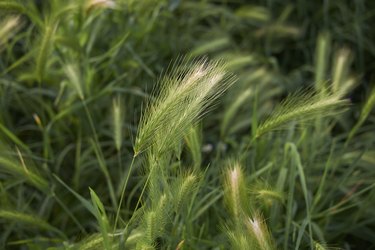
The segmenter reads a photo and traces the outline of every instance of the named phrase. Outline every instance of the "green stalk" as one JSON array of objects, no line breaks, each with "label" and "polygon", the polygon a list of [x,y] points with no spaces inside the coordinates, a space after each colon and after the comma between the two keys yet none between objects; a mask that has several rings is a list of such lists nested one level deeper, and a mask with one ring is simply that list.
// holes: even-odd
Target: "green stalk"
[{"label": "green stalk", "polygon": [[119,202],[116,214],[114,226],[114,231],[116,231],[117,227],[117,225],[121,208],[124,197],[125,192],[130,176],[134,165],[135,159],[137,156],[138,155],[134,155],[132,158],[132,160],[129,169],[126,179],[121,191],[120,201]]},{"label": "green stalk", "polygon": [[[151,174],[149,174],[144,185],[139,198],[137,202],[136,207],[135,206],[134,212],[137,211],[138,208],[141,200],[145,191],[147,186],[150,179]],[[124,232],[127,232],[127,230],[129,226],[130,222],[129,222],[126,224],[126,228],[125,226]],[[115,224],[116,226],[116,221]]]}]

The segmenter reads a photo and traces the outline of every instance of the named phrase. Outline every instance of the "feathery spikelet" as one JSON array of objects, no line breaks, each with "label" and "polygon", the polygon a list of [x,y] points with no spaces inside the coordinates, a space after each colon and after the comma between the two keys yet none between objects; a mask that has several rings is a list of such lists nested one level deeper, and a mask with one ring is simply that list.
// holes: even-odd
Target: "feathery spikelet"
[{"label": "feathery spikelet", "polygon": [[0,50],[3,45],[6,44],[9,39],[18,31],[21,26],[20,17],[18,16],[10,16],[0,22]]},{"label": "feathery spikelet", "polygon": [[375,105],[375,87],[374,85],[361,111],[360,116],[357,122],[350,132],[346,143],[347,143],[351,140],[358,130],[362,125],[365,121],[370,113],[373,109]]},{"label": "feathery spikelet", "polygon": [[285,198],[283,193],[279,191],[275,188],[270,185],[266,182],[260,181],[258,181],[250,186],[250,193],[251,197],[253,197],[262,204],[266,206],[266,207],[270,206],[275,202],[279,202],[283,203]]},{"label": "feathery spikelet", "polygon": [[111,0],[88,0],[86,4],[86,8],[88,9],[95,8],[114,8],[116,5],[115,1]]},{"label": "feathery spikelet", "polygon": [[170,207],[168,203],[169,199],[168,195],[162,194],[159,198],[159,200],[155,205],[148,209],[148,210],[144,215],[143,221],[141,226],[144,233],[144,237],[137,243],[137,249],[144,249],[145,246],[153,246],[155,239],[162,236],[165,229],[165,225],[168,219],[168,215],[170,211]]},{"label": "feathery spikelet", "polygon": [[74,89],[81,100],[84,100],[84,95],[82,86],[82,82],[81,77],[77,68],[77,65],[69,64],[65,66],[65,72],[68,78],[71,85]]},{"label": "feathery spikelet", "polygon": [[273,241],[269,231],[268,230],[266,225],[263,220],[261,215],[259,213],[255,213],[252,218],[248,218],[245,222],[246,227],[249,233],[256,241],[258,246],[257,249],[266,250],[268,250],[275,249]]},{"label": "feathery spikelet", "polygon": [[328,249],[321,244],[319,242],[315,242],[314,244],[315,250],[325,250]]},{"label": "feathery spikelet", "polygon": [[332,92],[337,93],[341,91],[342,84],[347,80],[347,77],[349,73],[349,68],[352,60],[351,56],[351,52],[348,48],[344,48],[337,51],[335,58],[333,73]]},{"label": "feathery spikelet", "polygon": [[230,168],[225,173],[224,199],[226,201],[232,215],[233,226],[229,226],[226,230],[228,236],[234,249],[255,249],[268,250],[275,249],[273,240],[261,216],[251,204],[252,202],[251,196],[248,195],[246,186],[241,166],[236,162],[232,162]]},{"label": "feathery spikelet", "polygon": [[289,96],[286,100],[282,102],[280,106],[274,110],[272,114],[259,126],[256,132],[256,138],[268,132],[277,129],[281,129],[284,125],[293,120],[297,121],[302,122],[319,117],[326,116],[338,113],[343,110],[342,108],[348,105],[349,101],[344,99],[340,99],[341,95],[337,94],[329,94],[323,98],[319,95],[312,92],[302,92]]},{"label": "feathery spikelet", "polygon": [[58,21],[51,21],[45,25],[45,29],[42,35],[36,59],[36,72],[39,80],[40,82],[43,78],[48,64],[48,57],[50,54],[52,50],[55,39],[55,35],[58,27]]},{"label": "feathery spikelet", "polygon": [[230,199],[232,202],[232,209],[234,216],[238,217],[240,213],[240,198],[239,200],[240,194],[239,195],[240,189],[239,191],[240,187],[243,178],[242,173],[240,167],[236,166],[236,167],[229,171],[228,174],[228,186],[230,190]]},{"label": "feathery spikelet", "polygon": [[316,241],[314,241],[313,247],[314,245],[314,250],[340,250],[343,248],[337,247],[326,246],[328,245],[324,243],[320,243]]},{"label": "feathery spikelet", "polygon": [[320,33],[317,39],[317,46],[315,54],[315,87],[317,91],[323,94],[327,90],[327,86],[325,86],[325,82],[327,78],[327,71],[329,59],[331,43],[330,34],[328,33]]},{"label": "feathery spikelet", "polygon": [[238,226],[233,230],[227,228],[226,233],[231,243],[232,249],[236,249],[240,250],[244,249],[271,250],[276,249],[275,245],[274,240],[265,223],[263,219],[259,213],[255,213],[251,218],[247,216],[243,217]]},{"label": "feathery spikelet", "polygon": [[251,239],[251,237],[242,231],[238,230],[234,231],[229,231],[231,230],[227,231],[226,232],[228,238],[229,238],[231,245],[231,249],[237,250],[250,249],[256,249],[257,245],[256,242]]},{"label": "feathery spikelet", "polygon": [[276,200],[280,202],[282,202],[284,201],[284,197],[282,193],[275,191],[271,189],[266,188],[264,189],[256,190],[255,194],[257,195],[257,198],[263,200],[266,204],[271,203]]},{"label": "feathery spikelet", "polygon": [[191,153],[192,158],[194,165],[195,168],[197,168],[201,165],[202,159],[201,151],[202,147],[202,132],[200,126],[190,127],[189,131],[185,137],[185,142]]},{"label": "feathery spikelet", "polygon": [[194,173],[186,175],[181,175],[181,177],[176,179],[174,185],[172,183],[172,192],[175,192],[173,196],[173,198],[175,206],[175,210],[177,211],[181,208],[182,204],[187,204],[184,202],[189,200],[188,195],[192,193],[197,185],[198,179],[198,178]]},{"label": "feathery spikelet", "polygon": [[162,79],[159,85],[161,89],[158,96],[146,109],[140,123],[134,148],[134,151],[136,155],[152,145],[156,145],[155,148],[157,152],[162,152],[170,148],[178,142],[191,126],[199,120],[212,102],[216,99],[233,83],[234,79],[232,75],[227,74],[224,64],[218,61],[210,62],[205,59],[194,61],[188,64],[185,59],[182,59],[185,68],[181,70],[177,65],[172,67],[171,77]]},{"label": "feathery spikelet", "polygon": [[119,152],[121,150],[122,142],[122,137],[123,117],[123,112],[122,108],[123,106],[121,102],[121,100],[119,97],[113,100],[112,112],[113,118],[113,135],[115,143],[116,148]]},{"label": "feathery spikelet", "polygon": [[363,122],[368,116],[373,109],[373,108],[375,105],[375,85],[372,90],[361,111],[360,118],[360,122],[363,123]]},{"label": "feathery spikelet", "polygon": [[225,178],[224,197],[228,207],[232,214],[236,224],[238,225],[243,214],[248,211],[249,207],[247,196],[246,187],[241,167],[238,162],[232,163],[232,166],[226,171]]},{"label": "feathery spikelet", "polygon": [[[68,249],[90,250],[97,249],[103,249],[103,242],[104,240],[102,234],[98,233],[94,233],[96,234],[93,234],[81,241],[76,248],[73,247]],[[112,244],[113,244],[115,238],[119,236],[116,234],[108,233],[108,236]],[[134,237],[131,236],[128,238],[130,242]],[[139,235],[135,235],[135,237],[137,236]]]}]

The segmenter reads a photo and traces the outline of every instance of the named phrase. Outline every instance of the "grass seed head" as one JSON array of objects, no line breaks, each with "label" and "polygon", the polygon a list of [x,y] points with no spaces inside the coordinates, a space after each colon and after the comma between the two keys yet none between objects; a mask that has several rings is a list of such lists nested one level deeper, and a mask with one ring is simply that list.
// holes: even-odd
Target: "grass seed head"
[{"label": "grass seed head", "polygon": [[287,124],[292,121],[304,122],[319,117],[324,117],[342,112],[349,103],[349,101],[341,98],[341,94],[329,94],[323,97],[320,95],[310,91],[305,91],[303,92],[299,92],[286,98],[257,129],[256,133],[256,137],[258,137],[273,130],[281,129]]},{"label": "grass seed head", "polygon": [[22,26],[21,19],[19,16],[9,16],[0,22],[0,52],[1,50],[1,49],[8,41],[11,37],[15,35],[15,34],[21,27]]},{"label": "grass seed head", "polygon": [[117,151],[121,151],[122,141],[123,115],[123,107],[120,97],[113,99],[112,111],[113,121],[113,136],[115,143],[115,144]]},{"label": "grass seed head", "polygon": [[254,213],[253,217],[252,218],[248,218],[245,222],[246,227],[250,235],[255,239],[258,244],[258,249],[266,250],[275,249],[274,246],[273,240],[269,231],[262,217],[259,213]]},{"label": "grass seed head", "polygon": [[136,155],[152,145],[157,152],[163,152],[171,148],[171,146],[176,145],[187,132],[189,128],[197,122],[207,110],[207,109],[233,82],[235,78],[226,72],[224,63],[215,61],[210,63],[207,59],[203,59],[190,62],[183,60],[182,63],[184,67],[183,69],[177,66],[172,67],[171,77],[165,77],[159,82],[160,90],[158,97],[149,104],[144,113],[138,131],[134,149]]},{"label": "grass seed head", "polygon": [[247,195],[247,190],[244,178],[243,171],[241,167],[238,162],[233,162],[228,170],[226,170],[225,174],[224,197],[228,207],[234,218],[235,224],[239,224],[243,215],[249,212],[250,208],[250,201]]}]

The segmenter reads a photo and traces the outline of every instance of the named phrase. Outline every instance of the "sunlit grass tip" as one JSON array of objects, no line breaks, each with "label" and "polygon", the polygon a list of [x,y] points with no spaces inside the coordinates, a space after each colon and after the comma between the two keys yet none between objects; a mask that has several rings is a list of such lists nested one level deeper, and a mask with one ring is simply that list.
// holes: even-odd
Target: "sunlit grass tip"
[{"label": "sunlit grass tip", "polygon": [[301,91],[287,97],[271,114],[263,123],[261,123],[256,132],[256,137],[258,137],[273,130],[280,130],[287,124],[292,121],[303,122],[319,117],[323,117],[339,113],[345,110],[349,103],[348,99],[342,99],[341,93],[332,93],[322,97],[321,95],[317,94],[310,90],[305,91]]},{"label": "sunlit grass tip", "polygon": [[158,96],[149,103],[142,117],[138,130],[134,148],[135,154],[138,154],[152,145],[157,145],[157,151],[163,151],[169,148],[181,139],[191,126],[195,123],[207,112],[207,108],[234,82],[235,77],[227,72],[224,63],[219,61],[210,61],[207,59],[189,60],[184,58],[171,67],[171,72],[165,77],[161,79],[158,85],[159,89]]}]

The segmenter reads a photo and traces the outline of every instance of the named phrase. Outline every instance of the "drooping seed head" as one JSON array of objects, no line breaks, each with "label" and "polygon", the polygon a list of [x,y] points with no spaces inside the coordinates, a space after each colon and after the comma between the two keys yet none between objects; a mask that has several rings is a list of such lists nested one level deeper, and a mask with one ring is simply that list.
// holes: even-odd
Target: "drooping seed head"
[{"label": "drooping seed head", "polygon": [[172,66],[171,77],[164,77],[157,86],[161,87],[157,98],[152,101],[147,107],[142,117],[138,130],[134,148],[135,155],[152,146],[156,152],[163,152],[173,147],[188,132],[189,128],[197,122],[207,110],[207,109],[234,81],[234,77],[226,72],[224,64],[220,62],[210,62],[206,59],[202,59],[189,62],[182,60],[183,67],[182,71],[178,66]]}]

